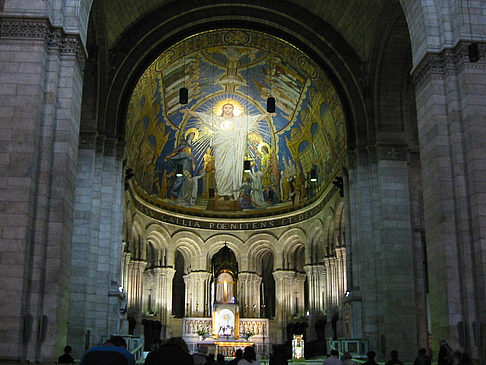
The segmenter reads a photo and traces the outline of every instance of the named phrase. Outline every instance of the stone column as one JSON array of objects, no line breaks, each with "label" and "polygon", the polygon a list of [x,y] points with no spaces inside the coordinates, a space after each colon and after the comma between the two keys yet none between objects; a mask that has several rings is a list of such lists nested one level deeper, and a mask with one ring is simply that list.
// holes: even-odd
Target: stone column
[{"label": "stone column", "polygon": [[175,269],[168,267],[154,267],[154,273],[156,277],[156,291],[155,295],[156,301],[156,309],[157,317],[160,321],[163,326],[168,325],[168,319],[172,312],[172,281],[175,274]]},{"label": "stone column", "polygon": [[123,252],[122,257],[122,286],[126,294],[126,292],[128,287],[129,277],[129,265],[131,258],[131,253],[129,252]]},{"label": "stone column", "polygon": [[293,310],[293,314],[303,315],[305,310],[304,286],[306,277],[306,275],[302,273],[295,273],[293,278],[292,299],[293,304],[292,306]]},{"label": "stone column", "polygon": [[212,273],[204,271],[197,271],[184,275],[184,279],[186,291],[185,296],[185,308],[186,310],[185,317],[205,317],[209,315],[208,311],[210,302],[210,287],[209,285]]},{"label": "stone column", "polygon": [[486,185],[484,175],[486,163],[486,129],[484,121],[486,113],[485,95],[486,73],[485,43],[479,43],[480,61],[471,63],[468,58],[468,42],[461,41],[452,48],[446,48],[439,53],[427,53],[418,63],[413,73],[416,89],[417,111],[424,202],[424,222],[426,235],[429,284],[429,298],[431,318],[432,344],[437,351],[438,338],[447,338],[454,349],[462,348],[481,362],[485,362],[486,335],[486,303],[484,299],[486,292],[486,282],[484,274],[486,270],[486,257],[483,253],[486,234]]},{"label": "stone column", "polygon": [[240,305],[240,312],[242,315],[242,317],[251,318],[258,317],[260,312],[260,307],[261,303],[260,296],[260,287],[262,279],[255,273],[247,272],[243,272],[238,274],[238,301]]},{"label": "stone column", "polygon": [[285,326],[288,321],[293,315],[292,310],[293,303],[292,303],[295,272],[287,270],[277,270],[273,273],[275,281],[276,308],[275,318],[278,322],[282,323],[282,327],[285,328]]},{"label": "stone column", "polygon": [[141,323],[142,313],[143,291],[143,276],[146,265],[147,267],[147,262],[143,260],[137,259],[132,259],[129,264],[129,276],[128,299],[128,313],[136,319],[136,325],[134,333],[136,335],[142,334],[143,331]]},{"label": "stone column", "polygon": [[338,289],[337,291],[338,295],[338,305],[341,311],[342,307],[345,291],[346,293],[347,288],[346,273],[347,275],[346,266],[346,251],[345,247],[341,246],[336,248],[336,268],[338,283],[337,281]]},{"label": "stone column", "polygon": [[308,284],[309,316],[309,340],[316,340],[317,338],[315,331],[315,324],[317,320],[322,318],[325,310],[325,305],[323,299],[326,295],[325,274],[325,269],[323,264],[312,264],[310,265],[305,265],[304,267],[307,277]]},{"label": "stone column", "polygon": [[0,247],[8,247],[8,260],[1,260],[0,271],[9,273],[2,276],[2,293],[6,301],[0,314],[0,330],[4,339],[0,345],[0,353],[5,357],[34,362],[53,361],[62,348],[58,344],[66,342],[68,326],[71,247],[73,230],[73,214],[82,82],[85,55],[80,36],[66,33],[62,27],[52,26],[45,15],[48,6],[47,2],[36,1],[36,16],[29,19],[29,11],[18,17],[13,14],[18,6],[31,7],[31,2],[7,4],[1,15],[0,56],[2,66],[0,70],[0,116],[2,148],[1,166],[3,183],[1,187],[2,207],[0,214]]}]

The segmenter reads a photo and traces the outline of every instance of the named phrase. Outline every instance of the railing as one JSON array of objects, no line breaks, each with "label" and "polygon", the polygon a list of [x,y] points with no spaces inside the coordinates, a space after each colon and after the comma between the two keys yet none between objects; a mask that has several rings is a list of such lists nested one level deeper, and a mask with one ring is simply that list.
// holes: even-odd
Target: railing
[{"label": "railing", "polygon": [[366,358],[366,353],[367,355],[369,345],[368,344],[368,340],[362,339],[351,339],[347,338],[349,339],[345,339],[331,340],[329,342],[329,347],[335,349],[341,353],[348,352],[355,358]]},{"label": "railing", "polygon": [[[212,332],[212,318],[198,317],[185,317],[183,320],[183,337],[187,344],[191,352],[196,352],[197,344],[203,341],[207,344],[217,346],[216,351],[226,356],[232,356],[235,350],[245,346],[245,339],[247,339],[247,334],[252,334],[248,341],[254,344],[257,356],[266,358],[269,354],[269,327],[268,319],[252,318],[240,318],[239,323],[239,333],[240,337],[235,341],[240,341],[240,343],[232,343],[236,340],[232,336],[220,336],[219,339],[211,338]],[[220,343],[222,342],[230,342],[227,346]],[[207,333],[202,337],[197,333]]]},{"label": "railing", "polygon": [[114,336],[118,336],[123,337],[127,344],[127,350],[134,355],[136,363],[138,359],[143,358],[144,341],[144,337],[143,335],[139,336],[127,335],[115,334],[111,336],[102,336],[101,339],[101,343],[103,343],[107,341],[110,337]]}]

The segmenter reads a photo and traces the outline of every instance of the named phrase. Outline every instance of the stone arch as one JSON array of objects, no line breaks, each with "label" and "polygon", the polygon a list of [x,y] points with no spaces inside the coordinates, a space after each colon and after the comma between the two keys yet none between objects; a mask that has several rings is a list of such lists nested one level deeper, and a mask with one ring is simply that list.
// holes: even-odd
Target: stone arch
[{"label": "stone arch", "polygon": [[189,270],[194,271],[201,270],[204,268],[204,264],[201,247],[203,248],[204,242],[201,237],[192,232],[185,231],[176,233],[172,238],[168,252],[168,265],[175,267],[175,257],[176,251],[180,251],[184,258],[185,267],[185,271]]},{"label": "stone arch", "polygon": [[[155,266],[167,266],[167,262],[168,244],[170,242],[171,238],[169,234],[164,227],[157,223],[153,223],[147,227],[144,236],[144,241],[153,246],[154,253],[151,254],[152,260],[152,264]],[[147,261],[149,255],[147,253]]]},{"label": "stone arch", "polygon": [[296,255],[298,254],[298,250],[305,247],[306,239],[306,234],[302,229],[298,228],[292,228],[284,233],[279,240],[279,245],[281,249],[281,257],[282,269],[289,269],[297,267]]},{"label": "stone arch", "polygon": [[329,209],[330,214],[328,214],[325,216],[323,228],[323,237],[324,241],[325,253],[324,251],[325,256],[330,256],[334,254],[335,247],[334,236],[334,218],[335,214],[333,209]]},{"label": "stone arch", "polygon": [[273,235],[266,233],[260,233],[250,237],[245,243],[247,247],[247,266],[241,269],[252,272],[261,272],[260,268],[258,267],[258,263],[262,263],[262,257],[265,253],[269,252],[273,255],[274,261],[276,256],[276,248],[278,244],[278,240]]},{"label": "stone arch", "polygon": [[335,238],[336,246],[344,246],[346,245],[345,238],[345,218],[344,201],[339,201],[336,206],[336,212],[334,221],[335,233]]},{"label": "stone arch", "polygon": [[[315,60],[326,72],[337,88],[346,113],[346,119],[349,124],[348,143],[351,147],[357,144],[363,145],[365,141],[356,143],[357,138],[361,139],[366,137],[365,129],[361,130],[362,121],[366,116],[357,80],[360,72],[360,61],[358,55],[346,42],[338,32],[320,18],[302,7],[291,4],[276,9],[273,1],[265,1],[257,6],[244,1],[223,5],[204,0],[198,3],[181,1],[178,7],[162,6],[151,14],[142,17],[122,34],[111,48],[113,67],[117,70],[109,91],[106,114],[115,118],[102,117],[117,124],[106,125],[106,135],[123,136],[127,102],[139,77],[156,56],[169,46],[186,37],[204,30],[232,27],[239,27],[262,31],[282,38],[298,47]],[[159,14],[165,14],[168,20],[161,23]],[[347,64],[342,63],[344,58]]]},{"label": "stone arch", "polygon": [[145,259],[143,244],[142,246],[143,229],[143,225],[140,217],[136,213],[131,220],[130,243],[129,249],[132,254],[132,259]]},{"label": "stone arch", "polygon": [[323,244],[323,223],[321,218],[315,218],[307,229],[306,231],[307,237],[307,242],[305,246],[305,261],[307,264],[311,264],[319,262],[319,258],[323,256],[324,245]]},{"label": "stone arch", "polygon": [[411,2],[406,0],[399,0],[403,10],[404,15],[407,20],[408,28],[410,36],[414,65],[417,65],[422,57],[427,51],[432,50],[438,51],[437,46],[440,44],[439,39],[440,35],[439,24],[441,24],[436,7],[437,6],[435,2],[429,3],[426,4],[420,1]]},{"label": "stone arch", "polygon": [[[411,81],[410,74],[412,64],[410,38],[406,21],[400,9],[387,6],[382,11],[389,19],[376,34],[374,41],[376,51],[370,56],[369,67],[374,79],[370,81],[373,92],[375,125],[370,125],[369,132],[377,142],[384,141],[384,137],[379,135],[379,132],[398,132],[403,133],[410,129],[406,124],[405,118],[409,117],[403,109],[407,102],[414,102],[413,98],[405,92],[409,87]],[[406,144],[408,138],[403,137],[397,140],[397,134],[395,134],[392,143]]]},{"label": "stone arch", "polygon": [[226,234],[220,234],[210,237],[205,243],[206,250],[207,250],[205,266],[204,269],[210,272],[211,268],[211,261],[213,257],[224,245],[225,242],[230,249],[231,249],[235,256],[241,271],[242,259],[242,252],[244,249],[244,242],[238,238],[232,235]]},{"label": "stone arch", "polygon": [[122,228],[123,232],[123,238],[126,242],[126,251],[130,251],[130,233],[131,227],[132,217],[135,216],[134,208],[131,203],[131,201],[127,201],[124,212],[123,219],[123,224]]}]

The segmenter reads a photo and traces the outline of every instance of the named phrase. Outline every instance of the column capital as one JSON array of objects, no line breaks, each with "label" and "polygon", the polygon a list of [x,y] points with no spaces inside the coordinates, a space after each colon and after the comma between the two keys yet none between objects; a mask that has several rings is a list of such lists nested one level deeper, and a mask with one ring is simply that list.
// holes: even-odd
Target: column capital
[{"label": "column capital", "polygon": [[261,277],[255,272],[242,272],[238,273],[238,278],[243,281],[248,281],[261,280]]},{"label": "column capital", "polygon": [[212,275],[210,272],[206,271],[193,271],[184,276],[187,276],[192,279],[208,280],[210,279]]},{"label": "column capital", "polygon": [[297,274],[295,271],[289,270],[277,270],[273,272],[274,279],[277,280],[281,281],[284,280],[294,280]]},{"label": "column capital", "polygon": [[143,260],[136,259],[132,259],[129,263],[129,269],[134,270],[140,271],[144,271],[147,265],[147,261]]},{"label": "column capital", "polygon": [[325,268],[325,265],[323,264],[308,264],[303,266],[307,276],[318,275],[324,272]]},{"label": "column capital", "polygon": [[154,274],[158,277],[164,277],[168,279],[173,279],[176,270],[171,267],[155,267],[153,268]]},{"label": "column capital", "polygon": [[[414,82],[417,87],[421,87],[428,79],[443,79],[448,73],[457,73],[461,68],[466,67],[478,69],[486,67],[486,61],[483,56],[478,62],[472,63],[469,61],[468,52],[468,46],[472,43],[469,41],[461,41],[451,48],[446,48],[439,52],[429,52],[425,54],[417,65],[411,72]],[[480,54],[485,54],[486,50],[486,43],[478,43],[480,50]]]}]

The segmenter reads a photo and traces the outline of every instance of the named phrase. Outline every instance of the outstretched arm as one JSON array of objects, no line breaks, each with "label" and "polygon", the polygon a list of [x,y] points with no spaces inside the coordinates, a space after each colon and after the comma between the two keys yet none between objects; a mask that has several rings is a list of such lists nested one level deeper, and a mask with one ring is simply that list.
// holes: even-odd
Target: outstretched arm
[{"label": "outstretched arm", "polygon": [[182,113],[187,114],[194,117],[199,119],[202,124],[206,125],[212,129],[213,127],[213,125],[212,124],[207,121],[209,121],[211,117],[208,115],[204,113],[194,111],[190,109],[182,109]]},{"label": "outstretched arm", "polygon": [[268,113],[263,113],[258,117],[257,121],[260,121],[268,117],[272,116],[276,116],[276,113],[270,113],[266,112]]},{"label": "outstretched arm", "polygon": [[187,108],[180,110],[183,112],[181,113],[187,114],[194,117],[199,118],[199,113]]}]

